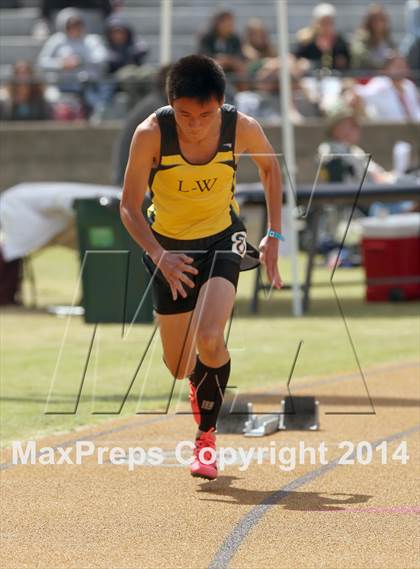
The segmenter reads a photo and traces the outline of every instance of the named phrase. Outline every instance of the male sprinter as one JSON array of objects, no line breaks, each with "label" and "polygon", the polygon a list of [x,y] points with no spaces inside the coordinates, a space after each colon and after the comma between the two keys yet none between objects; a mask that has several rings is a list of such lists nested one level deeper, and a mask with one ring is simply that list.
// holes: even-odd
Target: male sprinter
[{"label": "male sprinter", "polygon": [[[165,363],[176,379],[190,378],[190,398],[195,419],[198,424],[191,475],[212,480],[217,477],[217,463],[203,464],[215,454],[215,442],[216,422],[230,373],[230,357],[224,339],[224,330],[233,308],[240,270],[253,268],[262,262],[274,287],[281,288],[282,284],[277,265],[281,223],[282,187],[280,168],[272,148],[259,124],[253,119],[239,112],[232,106],[224,104],[225,78],[222,68],[207,56],[192,55],[183,58],[173,65],[167,80],[167,94],[169,105],[159,109],[138,126],[132,139],[121,204],[121,218],[129,232],[144,250],[143,261],[154,278],[152,287],[155,312],[159,323]],[[249,152],[257,165],[265,188],[268,212],[268,231],[257,251],[246,242],[246,229],[238,216],[239,208],[234,196],[237,156]],[[140,209],[149,186],[152,202],[148,212],[148,224]]]}]

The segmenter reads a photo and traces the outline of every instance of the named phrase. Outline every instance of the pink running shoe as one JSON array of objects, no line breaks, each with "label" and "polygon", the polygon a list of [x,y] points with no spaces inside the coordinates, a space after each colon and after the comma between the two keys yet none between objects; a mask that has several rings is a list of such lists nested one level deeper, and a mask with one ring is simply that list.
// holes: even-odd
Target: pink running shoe
[{"label": "pink running shoe", "polygon": [[201,423],[200,422],[200,410],[197,399],[196,392],[196,388],[192,382],[193,381],[189,380],[190,388],[189,394],[189,398],[191,405],[192,410],[194,419],[197,424]]},{"label": "pink running shoe", "polygon": [[212,433],[216,430],[212,427],[209,431],[203,432],[199,438],[195,440],[194,459],[190,468],[192,476],[203,478],[209,480],[213,480],[217,478],[217,464],[215,459],[209,464],[202,463],[199,456],[201,450],[201,458],[207,461],[211,459],[213,453],[208,450],[202,450],[203,449],[211,449],[216,450],[216,444],[215,435]]}]

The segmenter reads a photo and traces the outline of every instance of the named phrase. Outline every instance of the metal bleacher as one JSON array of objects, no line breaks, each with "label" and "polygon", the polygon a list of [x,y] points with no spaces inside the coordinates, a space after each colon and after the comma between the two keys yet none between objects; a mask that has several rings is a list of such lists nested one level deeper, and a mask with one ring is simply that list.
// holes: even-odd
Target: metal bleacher
[{"label": "metal bleacher", "polygon": [[[173,0],[173,59],[195,51],[198,34],[205,29],[211,16],[217,9],[229,7],[235,13],[238,33],[242,31],[248,19],[257,16],[264,20],[275,42],[276,26],[276,14],[274,1],[260,0],[257,5],[253,0],[232,0],[228,3],[220,4],[211,0]],[[35,62],[44,41],[31,36],[34,23],[38,17],[38,0],[20,0],[21,9],[0,9],[0,79],[6,77],[12,63],[19,59],[23,59]],[[125,0],[122,13],[135,30],[148,44],[150,48],[149,63],[158,63],[159,57],[160,2],[156,0]],[[337,6],[337,26],[348,38],[360,23],[367,5],[363,0],[349,1],[338,0],[331,2]],[[318,2],[314,0],[291,0],[289,4],[289,29],[292,40],[296,31],[310,22],[312,9]],[[404,14],[404,0],[383,0],[382,4],[386,7],[391,19],[394,40],[398,43],[402,38],[405,29]]]}]

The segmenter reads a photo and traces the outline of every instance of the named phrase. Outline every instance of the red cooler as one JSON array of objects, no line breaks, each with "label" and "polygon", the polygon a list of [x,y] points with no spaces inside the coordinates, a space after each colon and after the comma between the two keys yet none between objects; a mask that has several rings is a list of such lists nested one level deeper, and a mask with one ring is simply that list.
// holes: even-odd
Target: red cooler
[{"label": "red cooler", "polygon": [[392,301],[420,299],[420,213],[392,214],[382,218],[374,217],[361,220],[362,226],[362,254],[367,283],[366,296],[366,301]]}]

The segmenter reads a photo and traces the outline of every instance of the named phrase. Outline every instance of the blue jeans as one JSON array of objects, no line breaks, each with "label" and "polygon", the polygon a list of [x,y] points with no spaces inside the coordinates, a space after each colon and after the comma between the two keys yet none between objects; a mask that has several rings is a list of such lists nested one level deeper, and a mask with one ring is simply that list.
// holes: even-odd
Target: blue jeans
[{"label": "blue jeans", "polygon": [[414,203],[413,201],[401,201],[399,202],[391,203],[375,202],[370,205],[368,215],[371,216],[376,216],[381,210],[385,209],[389,214],[393,214],[406,213],[410,210]]}]

